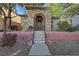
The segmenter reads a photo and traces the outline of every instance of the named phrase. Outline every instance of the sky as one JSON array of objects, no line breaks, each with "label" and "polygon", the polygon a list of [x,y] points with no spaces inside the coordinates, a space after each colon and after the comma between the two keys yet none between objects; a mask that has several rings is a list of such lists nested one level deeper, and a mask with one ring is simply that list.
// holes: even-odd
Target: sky
[{"label": "sky", "polygon": [[21,7],[23,6],[17,5],[13,8],[13,11],[19,15],[25,15],[26,11],[25,8]]}]

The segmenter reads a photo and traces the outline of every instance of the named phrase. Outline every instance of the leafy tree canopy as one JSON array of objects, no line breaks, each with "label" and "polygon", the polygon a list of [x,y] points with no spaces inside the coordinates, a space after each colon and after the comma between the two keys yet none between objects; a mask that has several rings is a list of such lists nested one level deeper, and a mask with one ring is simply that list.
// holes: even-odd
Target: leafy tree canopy
[{"label": "leafy tree canopy", "polygon": [[64,15],[68,17],[72,17],[79,14],[79,4],[73,4],[67,8],[67,11],[65,11]]},{"label": "leafy tree canopy", "polygon": [[53,15],[51,16],[58,17],[59,17],[63,15],[62,11],[61,10],[61,9],[63,5],[64,4],[58,3],[54,3],[56,4],[51,4],[49,8],[49,12]]},{"label": "leafy tree canopy", "polygon": [[56,4],[51,4],[49,8],[48,8],[50,13],[51,13],[52,16],[57,17],[62,17],[63,16],[68,17],[72,17],[79,14],[79,4],[66,4],[68,3],[64,4],[60,3],[54,3]]}]

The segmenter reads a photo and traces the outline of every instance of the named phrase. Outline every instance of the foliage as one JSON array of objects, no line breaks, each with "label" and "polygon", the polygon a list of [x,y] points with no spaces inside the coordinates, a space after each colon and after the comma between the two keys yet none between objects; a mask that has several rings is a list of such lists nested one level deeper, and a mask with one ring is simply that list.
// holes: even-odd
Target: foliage
[{"label": "foliage", "polygon": [[0,29],[0,32],[3,32],[3,29]]},{"label": "foliage", "polygon": [[71,32],[72,32],[76,31],[75,27],[70,26],[66,31]]},{"label": "foliage", "polygon": [[61,21],[58,23],[58,27],[60,31],[65,31],[72,32],[76,31],[76,28],[71,26],[70,23],[69,25],[67,21]]},{"label": "foliage", "polygon": [[[2,3],[1,5],[0,3],[0,8],[1,9],[3,9],[4,13],[5,13],[5,15],[7,10],[9,12],[10,9],[12,13],[13,12],[12,8],[17,4],[15,3],[10,4],[12,3]],[[0,11],[0,15],[2,11],[0,10]],[[4,9],[6,10],[5,12]]]},{"label": "foliage", "polygon": [[73,4],[67,8],[67,12],[66,10],[64,14],[66,15],[64,16],[71,17],[72,17],[78,14],[79,14],[79,5],[77,4]]},{"label": "foliage", "polygon": [[[4,18],[4,23],[3,21],[4,25],[3,24],[4,28],[4,33],[6,33],[6,29],[7,27],[6,26],[7,24],[6,23],[8,17],[9,21],[9,26],[11,26],[11,16],[12,8],[14,5],[15,4],[7,3],[9,4],[5,3],[1,3],[3,4],[0,4],[0,12],[2,16],[3,14]],[[10,28],[9,27],[9,29],[10,29]]]},{"label": "foliage", "polygon": [[64,30],[65,31],[69,26],[68,22],[66,21],[59,21],[58,26],[59,30]]},{"label": "foliage", "polygon": [[54,3],[56,4],[51,4],[49,8],[48,7],[49,12],[53,15],[51,16],[60,17],[64,16],[67,17],[72,17],[79,14],[79,4],[70,4],[72,3],[69,4],[65,3],[67,4],[58,3]]},{"label": "foliage", "polygon": [[[17,4],[14,4],[14,3],[11,4],[11,3],[2,3],[2,4],[0,4],[0,14],[4,16],[4,22],[3,23],[5,24],[3,26],[4,26],[4,33],[6,33],[6,29],[8,28],[6,26],[7,24],[6,24],[7,18],[9,19],[9,30],[11,30],[11,19],[12,19],[12,15],[11,15],[11,12],[13,12],[12,8]],[[15,14],[16,14],[16,13]],[[17,15],[16,15],[17,16]]]},{"label": "foliage", "polygon": [[56,4],[51,4],[49,8],[48,8],[50,13],[55,17],[61,17],[63,14],[61,10],[63,4],[61,3],[54,3]]}]

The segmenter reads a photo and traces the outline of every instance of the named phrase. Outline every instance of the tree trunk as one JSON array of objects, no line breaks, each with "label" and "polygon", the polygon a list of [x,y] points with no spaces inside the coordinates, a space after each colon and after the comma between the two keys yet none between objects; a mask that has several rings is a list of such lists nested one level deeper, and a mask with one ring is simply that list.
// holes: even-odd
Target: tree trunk
[{"label": "tree trunk", "polygon": [[4,16],[3,26],[4,32],[4,38],[6,35],[6,22],[7,18],[8,17]]},{"label": "tree trunk", "polygon": [[53,20],[51,20],[51,30],[53,30]]},{"label": "tree trunk", "polygon": [[11,10],[10,8],[8,12],[9,22],[9,30],[11,30]]},{"label": "tree trunk", "polygon": [[5,13],[3,9],[2,8],[1,6],[0,11],[3,13],[4,17],[3,23],[3,27],[4,33],[3,31],[4,38],[6,35],[6,22],[7,18]]},{"label": "tree trunk", "polygon": [[72,27],[72,18],[70,19],[71,25]]}]

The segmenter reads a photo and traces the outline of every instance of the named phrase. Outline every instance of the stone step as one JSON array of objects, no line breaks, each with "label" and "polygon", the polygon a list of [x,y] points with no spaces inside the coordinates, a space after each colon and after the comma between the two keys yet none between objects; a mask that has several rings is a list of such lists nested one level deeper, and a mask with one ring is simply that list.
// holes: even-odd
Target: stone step
[{"label": "stone step", "polygon": [[36,38],[46,38],[44,37],[33,37]]},{"label": "stone step", "polygon": [[45,35],[35,35],[37,36],[33,36],[36,37],[45,37]]},{"label": "stone step", "polygon": [[45,37],[34,37],[34,39],[40,39],[44,38],[45,40]]},{"label": "stone step", "polygon": [[29,53],[29,56],[49,56],[50,54],[48,49],[46,45],[43,43],[39,44],[41,43],[36,43],[38,44],[34,44],[32,47],[32,48]]},{"label": "stone step", "polygon": [[44,36],[44,32],[42,31],[36,31],[35,34],[35,36]]},{"label": "stone step", "polygon": [[35,45],[37,43],[45,43],[45,41],[34,41]]},{"label": "stone step", "polygon": [[40,41],[41,43],[41,41],[44,42],[46,41],[39,40],[35,40],[37,41],[33,41],[35,42],[39,41],[38,42]]},{"label": "stone step", "polygon": [[35,35],[37,36],[33,36],[36,37],[46,37],[43,35]]},{"label": "stone step", "polygon": [[49,56],[50,55],[47,45],[45,45],[45,35],[43,31],[36,31],[35,33],[34,40],[34,44],[31,49],[29,53],[29,56]]},{"label": "stone step", "polygon": [[44,41],[45,41],[45,38],[34,38],[34,41],[38,40],[39,42],[39,40]]}]

